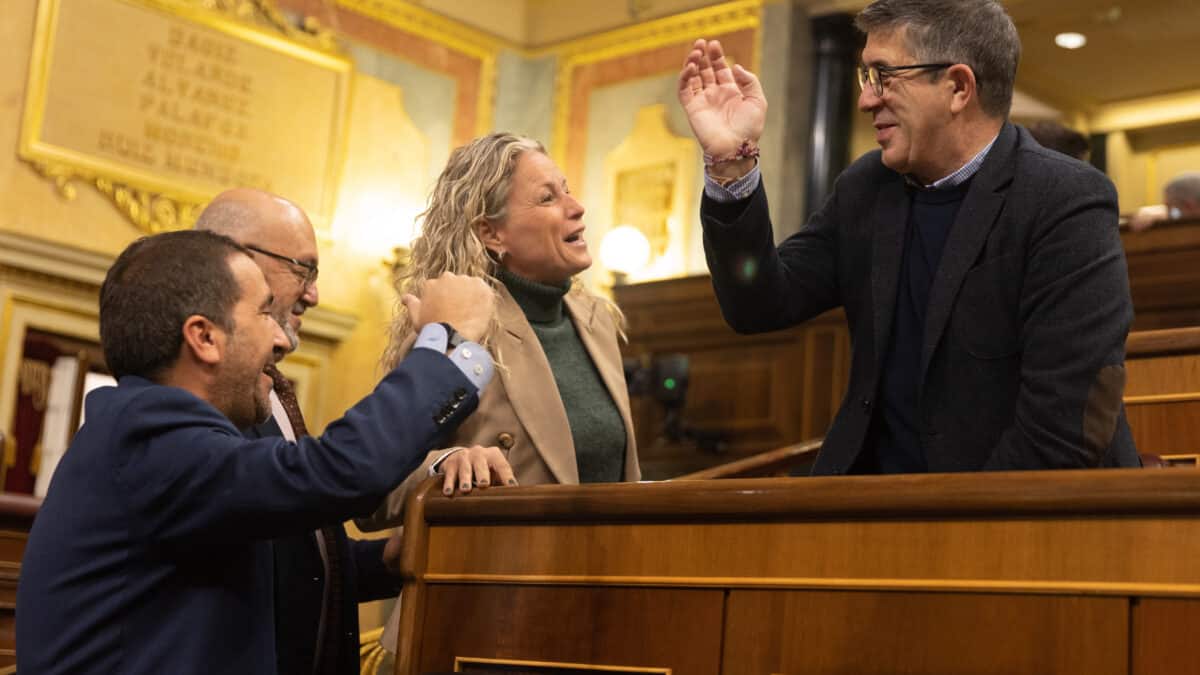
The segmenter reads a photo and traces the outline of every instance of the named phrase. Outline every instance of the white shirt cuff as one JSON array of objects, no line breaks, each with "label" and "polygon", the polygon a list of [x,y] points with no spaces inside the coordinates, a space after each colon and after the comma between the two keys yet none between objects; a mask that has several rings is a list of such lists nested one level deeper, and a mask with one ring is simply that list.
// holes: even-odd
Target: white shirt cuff
[{"label": "white shirt cuff", "polygon": [[428,473],[429,476],[437,475],[440,471],[441,465],[448,457],[457,452],[464,449],[462,446],[448,449],[442,455],[437,458],[429,468]]},{"label": "white shirt cuff", "polygon": [[761,173],[757,161],[752,169],[744,176],[726,185],[722,185],[709,175],[707,171],[704,172],[705,188],[705,194],[711,199],[720,203],[727,203],[744,200],[752,195],[758,186]]}]

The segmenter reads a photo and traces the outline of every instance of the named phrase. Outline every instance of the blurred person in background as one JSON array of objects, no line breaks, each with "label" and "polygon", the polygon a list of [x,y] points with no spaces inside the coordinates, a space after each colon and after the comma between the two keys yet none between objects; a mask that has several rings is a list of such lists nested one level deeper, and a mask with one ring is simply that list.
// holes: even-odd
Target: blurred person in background
[{"label": "blurred person in background", "polygon": [[1084,134],[1054,121],[1041,120],[1034,122],[1027,127],[1028,131],[1041,146],[1048,148],[1085,162],[1089,160],[1091,153],[1090,143]]},{"label": "blurred person in background", "polygon": [[1141,231],[1161,222],[1173,220],[1200,220],[1200,172],[1189,172],[1176,176],[1163,187],[1163,204],[1142,207],[1129,222],[1129,227],[1135,231]]}]

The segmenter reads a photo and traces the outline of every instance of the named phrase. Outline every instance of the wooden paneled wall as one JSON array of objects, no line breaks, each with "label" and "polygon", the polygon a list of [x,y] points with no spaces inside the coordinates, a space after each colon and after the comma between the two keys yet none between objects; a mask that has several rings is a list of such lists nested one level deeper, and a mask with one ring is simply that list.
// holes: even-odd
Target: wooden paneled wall
[{"label": "wooden paneled wall", "polygon": [[1200,327],[1132,332],[1127,342],[1125,403],[1129,421],[1139,452],[1162,455],[1200,454]]},{"label": "wooden paneled wall", "polygon": [[1150,330],[1200,325],[1200,218],[1187,221],[1158,224],[1142,232],[1122,231],[1122,237],[1129,269],[1131,290],[1135,308],[1134,330]]},{"label": "wooden paneled wall", "polygon": [[[841,401],[849,372],[850,342],[842,311],[832,311],[790,330],[751,336],[737,335],[724,323],[707,275],[616,287],[614,296],[628,318],[626,355],[649,359],[655,354],[684,353],[691,358],[691,379],[684,419],[701,429],[724,432],[730,440],[724,454],[703,453],[685,443],[672,443],[662,440],[663,410],[647,396],[633,399],[633,412],[644,473],[649,480],[670,478],[824,435]],[[1200,339],[1177,333],[1139,340],[1131,335],[1128,385],[1129,417],[1140,451],[1161,454],[1200,452],[1200,415]],[[1134,332],[1200,325],[1200,221],[1158,225],[1142,233],[1123,232],[1136,315]]]},{"label": "wooden paneled wall", "polygon": [[615,296],[628,321],[629,344],[623,349],[624,355],[648,359],[657,354],[684,353],[690,357],[690,385],[683,419],[701,430],[722,432],[728,440],[724,454],[705,454],[686,443],[669,443],[662,438],[663,408],[648,396],[633,398],[633,414],[643,471],[647,479],[669,478],[824,434],[843,398],[849,367],[849,339],[843,313],[836,310],[791,330],[750,336],[738,335],[723,321],[708,276],[695,277],[615,287]]}]

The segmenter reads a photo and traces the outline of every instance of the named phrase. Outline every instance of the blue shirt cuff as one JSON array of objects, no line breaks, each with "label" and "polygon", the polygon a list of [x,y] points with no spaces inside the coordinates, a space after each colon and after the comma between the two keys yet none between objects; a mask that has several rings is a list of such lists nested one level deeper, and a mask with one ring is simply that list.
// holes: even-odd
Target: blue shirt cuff
[{"label": "blue shirt cuff", "polygon": [[758,186],[760,179],[760,170],[757,161],[752,169],[744,176],[726,185],[722,185],[705,171],[704,175],[705,185],[705,194],[711,199],[719,203],[729,203],[743,200],[751,196]]},{"label": "blue shirt cuff", "polygon": [[[447,355],[455,365],[481,393],[494,376],[494,362],[487,350],[477,343],[464,341]],[[449,337],[444,327],[439,323],[429,323],[424,326],[418,336],[413,348],[429,349],[445,355]]]}]

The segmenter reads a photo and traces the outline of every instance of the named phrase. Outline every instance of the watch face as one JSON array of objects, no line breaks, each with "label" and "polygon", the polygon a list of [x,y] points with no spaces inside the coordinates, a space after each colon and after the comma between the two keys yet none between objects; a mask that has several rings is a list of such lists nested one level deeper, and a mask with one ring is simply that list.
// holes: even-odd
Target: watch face
[{"label": "watch face", "polygon": [[1168,210],[1168,217],[1173,220],[1182,218],[1182,210],[1178,207],[1170,207]]},{"label": "watch face", "polygon": [[449,323],[441,322],[441,325],[445,328],[447,336],[447,344],[448,348],[453,348],[464,342],[465,340]]}]

